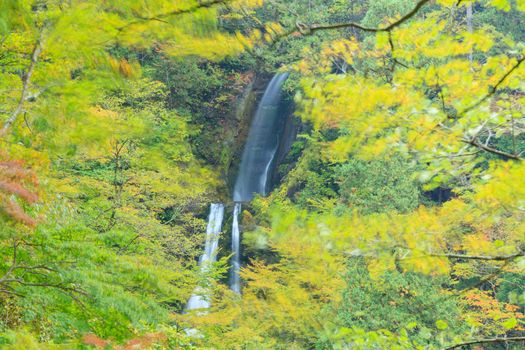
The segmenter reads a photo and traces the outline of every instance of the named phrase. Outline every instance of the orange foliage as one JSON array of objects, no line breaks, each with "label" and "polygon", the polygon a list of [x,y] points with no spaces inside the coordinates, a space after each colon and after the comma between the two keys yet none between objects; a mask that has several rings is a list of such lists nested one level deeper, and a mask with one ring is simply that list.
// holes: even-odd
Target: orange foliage
[{"label": "orange foliage", "polygon": [[103,339],[93,334],[88,334],[83,337],[83,343],[87,345],[91,345],[97,349],[104,349],[110,345],[112,349],[125,350],[130,350],[149,349],[156,345],[160,344],[165,342],[167,338],[163,333],[149,333],[141,337],[136,338],[129,340],[126,344],[122,345],[114,345],[111,341]]},{"label": "orange foliage", "polygon": [[[474,312],[469,313],[470,322],[480,327],[497,330],[504,331],[504,329],[498,329],[504,322],[510,319],[525,320],[525,315],[518,310],[520,309],[518,306],[498,301],[489,294],[491,292],[475,290],[465,296],[465,300]],[[518,321],[517,324],[511,328],[517,330],[524,330]]]},{"label": "orange foliage", "polygon": [[93,334],[88,334],[83,337],[83,342],[84,344],[93,346],[97,349],[103,349],[107,346],[110,345],[110,342],[99,337]]},{"label": "orange foliage", "polygon": [[35,188],[38,184],[36,176],[29,170],[23,167],[23,163],[19,161],[8,160],[0,154],[0,211],[16,222],[19,222],[32,227],[36,224],[35,220],[28,215],[21,206],[17,203],[16,198],[31,204],[38,200],[37,194],[28,188]]}]

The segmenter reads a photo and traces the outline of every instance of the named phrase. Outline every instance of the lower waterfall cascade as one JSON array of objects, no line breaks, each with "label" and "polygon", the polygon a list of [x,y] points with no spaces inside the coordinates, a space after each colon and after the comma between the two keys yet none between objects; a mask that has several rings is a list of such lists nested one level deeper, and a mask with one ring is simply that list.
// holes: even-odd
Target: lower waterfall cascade
[{"label": "lower waterfall cascade", "polygon": [[[205,248],[203,255],[200,257],[199,264],[201,272],[206,272],[214,262],[216,262],[218,249],[219,235],[222,229],[222,224],[224,216],[224,204],[218,203],[213,203],[210,207],[210,213],[208,219]],[[210,302],[206,296],[207,292],[200,287],[197,287],[187,303],[186,310],[188,311],[192,310],[209,308]]]},{"label": "lower waterfall cascade", "polygon": [[230,286],[231,290],[239,294],[240,294],[240,274],[239,276],[240,268],[240,237],[239,220],[239,216],[242,207],[241,203],[235,203],[234,211],[233,215],[232,232],[232,258],[230,276]]}]

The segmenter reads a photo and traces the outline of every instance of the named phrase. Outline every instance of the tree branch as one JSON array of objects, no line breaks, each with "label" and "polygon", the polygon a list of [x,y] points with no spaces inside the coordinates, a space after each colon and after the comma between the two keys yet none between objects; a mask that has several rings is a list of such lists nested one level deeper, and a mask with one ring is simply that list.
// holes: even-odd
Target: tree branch
[{"label": "tree branch", "polygon": [[327,30],[333,30],[347,28],[355,28],[367,32],[390,32],[395,28],[399,26],[410,19],[418,13],[420,9],[430,2],[430,0],[419,0],[416,4],[414,8],[398,20],[384,27],[375,28],[373,27],[367,27],[355,22],[348,22],[331,24],[306,26],[298,23],[298,29],[304,34],[310,34],[314,33],[318,31]]},{"label": "tree branch", "polygon": [[159,14],[152,16],[146,17],[138,15],[135,17],[139,19],[138,20],[130,22],[121,27],[117,28],[118,31],[122,31],[129,27],[142,22],[147,21],[157,21],[165,23],[170,23],[164,20],[164,18],[175,16],[178,16],[191,13],[201,9],[211,8],[218,5],[227,4],[233,0],[212,0],[204,2],[198,1],[195,5],[185,8],[178,9],[168,12]]},{"label": "tree branch", "polygon": [[119,254],[123,252],[128,248],[138,239],[142,237],[142,234],[138,234],[132,239],[124,246],[120,248],[117,252]]},{"label": "tree branch", "polygon": [[514,259],[511,259],[504,261],[502,265],[499,267],[493,272],[486,276],[482,278],[477,282],[469,286],[467,286],[459,290],[459,292],[464,293],[465,293],[473,289],[475,289],[481,287],[482,285],[499,276],[505,269],[513,260]]},{"label": "tree branch", "polygon": [[15,239],[13,242],[13,252],[11,265],[6,272],[0,279],[0,294],[11,294],[19,296],[24,296],[16,292],[12,286],[15,283],[20,285],[34,287],[48,287],[57,289],[67,294],[82,305],[82,302],[74,295],[71,293],[78,293],[87,296],[88,294],[83,290],[74,286],[70,286],[65,284],[42,281],[40,282],[30,282],[23,279],[23,275],[19,277],[13,275],[16,270],[21,270],[25,273],[34,275],[47,276],[47,275],[37,270],[41,270],[51,272],[57,272],[56,270],[45,265],[36,265],[32,266],[26,265],[20,265],[18,259],[18,248],[21,242]]},{"label": "tree branch", "polygon": [[12,280],[8,277],[10,277],[12,273],[17,267],[17,250],[19,242],[16,240],[13,241],[13,254],[11,266],[8,269],[2,278],[0,278],[0,285],[8,283]]},{"label": "tree branch", "polygon": [[468,341],[460,343],[445,348],[442,350],[451,350],[459,348],[463,346],[468,346],[478,344],[500,343],[511,341],[515,342],[516,341],[525,341],[525,336],[519,336],[517,337],[499,338],[495,338],[481,339]]},{"label": "tree branch", "polygon": [[23,110],[24,104],[28,96],[28,92],[34,70],[37,63],[42,50],[42,30],[39,37],[36,42],[31,55],[31,59],[27,71],[22,78],[22,92],[20,97],[16,108],[11,115],[6,121],[0,131],[0,137],[4,135],[9,129],[16,120]]},{"label": "tree branch", "polygon": [[473,110],[479,106],[491,97],[496,93],[498,89],[513,72],[520,67],[525,60],[525,56],[518,58],[516,63],[512,66],[510,70],[505,73],[498,81],[495,85],[489,88],[489,92],[479,100],[459,113],[458,115],[463,115]]},{"label": "tree branch", "polygon": [[[345,28],[355,28],[363,31],[376,33],[381,32],[389,32],[389,44],[393,53],[394,46],[391,35],[391,31],[405,22],[417,14],[419,10],[429,3],[429,0],[421,0],[416,3],[414,8],[398,20],[384,27],[375,28],[367,27],[355,22],[338,23],[334,24],[308,26],[301,23],[296,24],[298,30],[304,35],[315,33],[316,31],[340,29]],[[478,107],[496,93],[501,85],[511,76],[513,72],[519,68],[525,60],[525,56],[519,58],[515,64],[497,81],[495,85],[490,87],[488,93],[473,104],[457,114],[458,116],[462,116]],[[463,141],[484,151],[504,157],[508,159],[519,160],[524,160],[519,155],[508,153],[480,143],[475,139],[468,139]],[[401,63],[394,58],[394,66]],[[456,8],[462,3],[462,0],[457,1]],[[285,35],[291,34],[287,32]]]},{"label": "tree branch", "polygon": [[463,139],[462,141],[489,153],[492,153],[503,157],[507,159],[520,160],[524,160],[520,156],[502,151],[481,143],[479,142],[475,139]]},{"label": "tree branch", "polygon": [[37,283],[27,282],[21,279],[16,279],[14,282],[24,286],[39,287],[45,287],[54,288],[65,292],[69,292],[76,293],[86,296],[90,295],[89,294],[83,290],[78,288],[72,287],[70,287],[66,285],[58,283],[51,283],[43,282]]},{"label": "tree branch", "polygon": [[155,20],[162,19],[162,18],[180,15],[191,13],[201,9],[210,8],[218,5],[225,4],[233,0],[212,0],[204,2],[199,1],[194,5],[185,9],[179,9],[169,12],[161,14],[148,18],[142,18],[140,19],[150,20],[148,19]]},{"label": "tree branch", "polygon": [[485,261],[507,261],[515,259],[519,257],[525,256],[525,251],[520,250],[516,253],[508,255],[498,256],[473,255],[453,254],[449,253],[439,254],[430,254],[430,256],[437,257],[444,257],[456,259],[480,260]]}]

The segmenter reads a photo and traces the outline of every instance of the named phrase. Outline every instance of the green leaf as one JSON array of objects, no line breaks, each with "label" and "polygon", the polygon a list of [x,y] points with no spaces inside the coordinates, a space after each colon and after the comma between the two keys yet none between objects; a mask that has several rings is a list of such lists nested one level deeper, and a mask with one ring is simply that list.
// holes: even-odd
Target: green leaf
[{"label": "green leaf", "polygon": [[437,320],[436,323],[436,327],[440,330],[444,330],[448,328],[448,324],[445,321],[441,320]]},{"label": "green leaf", "polygon": [[417,327],[418,323],[417,325],[417,322],[411,322],[406,325],[406,329],[411,330]]},{"label": "green leaf", "polygon": [[514,328],[517,324],[518,322],[516,318],[512,318],[508,319],[504,322],[502,324],[505,329],[510,329]]}]

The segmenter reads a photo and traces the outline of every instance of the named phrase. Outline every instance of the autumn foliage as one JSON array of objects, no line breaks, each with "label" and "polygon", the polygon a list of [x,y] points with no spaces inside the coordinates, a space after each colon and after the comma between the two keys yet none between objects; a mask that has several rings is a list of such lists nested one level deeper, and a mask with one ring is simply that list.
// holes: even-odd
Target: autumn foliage
[{"label": "autumn foliage", "polygon": [[[381,349],[404,350],[469,349],[523,349],[525,338],[525,35],[523,28],[525,0],[140,0],[86,0],[80,1],[0,0],[0,348],[9,350],[62,348],[135,350],[142,349]],[[227,283],[231,254],[231,190],[253,115],[272,74],[290,73],[282,92],[283,128],[298,137],[277,149],[270,193],[243,204],[241,217],[241,295],[230,290]],[[206,272],[197,267],[205,239],[208,206],[219,201],[226,205],[216,264]],[[184,307],[197,286],[205,284],[211,304],[206,310],[188,311]]]},{"label": "autumn foliage", "polygon": [[35,219],[30,216],[24,208],[24,203],[29,204],[35,203],[38,199],[35,189],[38,184],[36,175],[24,167],[22,161],[10,160],[5,157],[0,157],[0,212],[12,220],[32,227],[36,224]]},{"label": "autumn foliage", "polygon": [[166,336],[161,333],[149,333],[143,336],[131,339],[123,345],[117,345],[112,342],[108,340],[103,339],[93,334],[88,334],[83,337],[83,343],[92,346],[96,349],[105,349],[109,347],[116,350],[129,350],[150,349],[156,346],[160,346],[166,342]]}]

